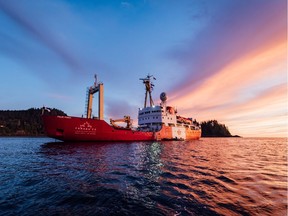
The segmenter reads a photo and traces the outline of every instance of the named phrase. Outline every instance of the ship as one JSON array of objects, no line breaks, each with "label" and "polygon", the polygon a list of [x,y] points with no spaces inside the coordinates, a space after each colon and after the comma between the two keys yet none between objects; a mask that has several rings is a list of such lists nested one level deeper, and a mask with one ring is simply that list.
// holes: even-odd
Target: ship
[{"label": "ship", "polygon": [[[117,141],[148,141],[171,140],[198,140],[201,136],[201,126],[196,120],[178,115],[177,109],[175,107],[167,105],[167,95],[164,91],[160,95],[160,99],[161,101],[159,105],[155,105],[152,96],[152,91],[154,86],[153,81],[157,79],[152,75],[148,75],[144,78],[139,79],[143,82],[145,89],[145,95],[144,106],[138,110],[138,126],[133,128],[132,123],[133,121],[129,115],[127,115],[119,119],[110,119],[110,123],[104,120],[104,84],[97,81],[97,77],[95,74],[95,81],[93,85],[87,89],[86,99],[85,115],[80,117],[52,115],[43,108],[42,116],[45,132],[47,136],[62,141],[76,142]],[[96,92],[98,96],[98,116],[93,116],[92,111],[93,97]]]}]

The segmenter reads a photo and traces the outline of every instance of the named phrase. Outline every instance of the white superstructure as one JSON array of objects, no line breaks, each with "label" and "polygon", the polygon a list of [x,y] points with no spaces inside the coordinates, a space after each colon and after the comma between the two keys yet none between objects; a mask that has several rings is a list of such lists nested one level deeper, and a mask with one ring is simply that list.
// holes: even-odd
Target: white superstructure
[{"label": "white superstructure", "polygon": [[152,130],[156,131],[161,129],[162,125],[171,126],[176,126],[177,121],[175,112],[173,108],[171,107],[155,106],[151,106],[153,107],[148,107],[140,109],[139,108],[138,117],[138,123],[140,128],[146,128],[149,130],[153,129]]},{"label": "white superstructure", "polygon": [[[173,139],[181,139],[185,140],[188,136],[192,137],[195,130],[201,131],[200,126],[196,121],[192,123],[192,118],[187,118],[180,116],[176,115],[178,111],[174,107],[166,105],[167,96],[165,92],[161,92],[160,97],[161,101],[160,105],[154,105],[151,94],[154,85],[151,82],[150,78],[155,77],[149,75],[145,78],[141,79],[145,85],[146,89],[145,97],[144,108],[139,108],[138,115],[138,120],[139,130],[144,131],[159,131],[164,128],[164,132],[165,136],[170,137]],[[147,106],[147,98],[149,94],[150,106]]]}]

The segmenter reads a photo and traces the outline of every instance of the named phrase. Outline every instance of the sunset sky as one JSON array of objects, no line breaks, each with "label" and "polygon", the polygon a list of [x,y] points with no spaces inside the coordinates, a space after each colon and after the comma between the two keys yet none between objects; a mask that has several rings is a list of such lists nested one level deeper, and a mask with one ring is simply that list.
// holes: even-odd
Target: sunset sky
[{"label": "sunset sky", "polygon": [[[85,104],[86,88],[94,83],[94,73],[104,83],[105,111],[105,119],[114,118],[121,118],[125,115],[130,115],[136,122],[138,109],[144,102],[144,87],[139,78],[144,78],[149,73],[156,77],[153,97],[156,104],[160,102],[159,96],[164,90],[168,95],[168,104],[175,106],[182,115],[195,118],[199,121],[215,119],[227,126],[232,134],[237,134],[246,137],[287,137],[287,0],[130,0],[98,0],[92,1],[70,0],[0,0],[0,110],[20,110],[45,106],[61,109],[69,115],[80,116],[85,113]],[[94,104],[94,114],[97,115],[97,104]]]}]

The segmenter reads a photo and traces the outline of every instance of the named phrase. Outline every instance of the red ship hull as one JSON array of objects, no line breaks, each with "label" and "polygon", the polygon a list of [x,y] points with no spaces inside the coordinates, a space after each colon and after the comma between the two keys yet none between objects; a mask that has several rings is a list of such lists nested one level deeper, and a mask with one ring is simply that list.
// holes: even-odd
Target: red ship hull
[{"label": "red ship hull", "polygon": [[43,115],[43,120],[46,133],[47,137],[55,138],[64,141],[143,141],[154,140],[154,132],[146,132],[136,131],[129,129],[117,129],[111,126],[103,120],[82,118],[78,117],[60,116],[53,116]]},{"label": "red ship hull", "polygon": [[[139,131],[128,129],[121,129],[113,127],[103,120],[82,118],[78,117],[62,116],[56,116],[42,115],[43,120],[45,129],[47,136],[53,138],[64,141],[142,141],[165,140],[174,140],[178,138],[172,135],[172,130],[169,126],[164,126],[160,131],[156,132],[149,132]],[[201,138],[201,130],[190,130],[186,132],[187,136],[186,136],[185,140],[193,140]]]}]

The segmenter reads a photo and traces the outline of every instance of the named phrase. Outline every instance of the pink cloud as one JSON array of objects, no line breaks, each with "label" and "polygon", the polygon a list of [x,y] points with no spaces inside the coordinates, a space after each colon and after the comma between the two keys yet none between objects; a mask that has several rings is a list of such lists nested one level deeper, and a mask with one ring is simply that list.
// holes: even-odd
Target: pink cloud
[{"label": "pink cloud", "polygon": [[[179,111],[183,112],[187,115],[195,117],[199,120],[217,119],[224,122],[237,134],[250,136],[258,129],[257,135],[262,136],[266,136],[269,126],[278,127],[281,132],[274,134],[284,136],[283,132],[285,125],[282,119],[285,119],[285,105],[287,97],[286,81],[287,77],[286,73],[287,67],[286,58],[287,54],[286,47],[286,41],[276,41],[275,43],[267,45],[258,50],[255,50],[237,59],[224,67],[211,76],[206,78],[202,83],[195,88],[194,86],[187,86],[179,92],[187,92],[180,97],[177,91],[169,102],[177,106]],[[253,133],[251,127],[255,129]]]},{"label": "pink cloud", "polygon": [[50,98],[58,100],[63,100],[67,101],[71,100],[72,97],[70,96],[60,94],[54,93],[49,93],[47,96]]}]

